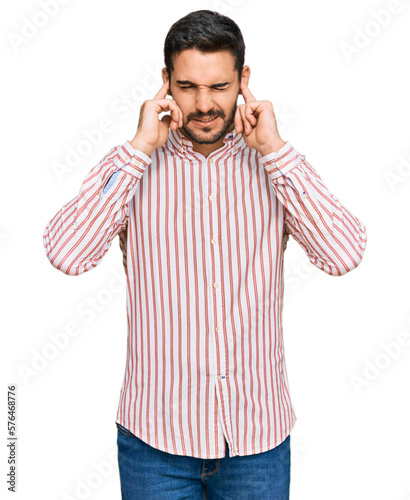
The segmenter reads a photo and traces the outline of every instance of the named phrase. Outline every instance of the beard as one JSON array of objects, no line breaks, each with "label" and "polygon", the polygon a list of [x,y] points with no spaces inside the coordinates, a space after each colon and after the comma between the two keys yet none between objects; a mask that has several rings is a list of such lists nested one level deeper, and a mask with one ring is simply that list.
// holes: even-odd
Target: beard
[{"label": "beard", "polygon": [[[182,129],[191,140],[199,144],[213,144],[219,141],[228,131],[233,123],[237,106],[237,101],[234,105],[228,116],[221,110],[212,110],[207,113],[200,112],[188,114],[186,124],[182,125]],[[189,127],[189,122],[194,119],[204,120],[204,119],[217,117],[215,116],[220,116],[223,121],[222,127],[211,135],[209,135],[213,127],[203,127],[200,132],[196,132]]]}]

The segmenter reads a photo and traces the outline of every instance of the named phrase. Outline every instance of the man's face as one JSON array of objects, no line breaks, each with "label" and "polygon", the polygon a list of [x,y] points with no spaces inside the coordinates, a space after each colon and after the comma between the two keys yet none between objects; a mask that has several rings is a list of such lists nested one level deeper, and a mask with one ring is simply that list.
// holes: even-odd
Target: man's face
[{"label": "man's face", "polygon": [[[227,132],[233,129],[233,123],[240,86],[237,71],[234,66],[235,62],[233,55],[228,51],[220,51],[212,53],[202,53],[195,49],[181,51],[174,59],[174,69],[171,73],[170,92],[182,112],[184,117],[182,131],[193,141],[199,144],[214,144],[221,140]],[[165,71],[165,79],[168,75]],[[246,68],[244,78],[247,74]]]}]

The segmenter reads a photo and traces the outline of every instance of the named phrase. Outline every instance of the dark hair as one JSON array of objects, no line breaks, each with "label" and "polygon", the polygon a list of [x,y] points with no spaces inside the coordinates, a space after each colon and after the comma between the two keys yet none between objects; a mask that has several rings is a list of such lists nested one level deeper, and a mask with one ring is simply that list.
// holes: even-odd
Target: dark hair
[{"label": "dark hair", "polygon": [[244,64],[245,50],[245,46],[242,34],[237,24],[231,19],[219,13],[208,10],[199,10],[190,13],[179,20],[172,25],[166,37],[164,45],[164,54],[165,64],[169,77],[174,69],[173,62],[176,55],[184,50],[191,49],[196,49],[205,53],[227,50],[231,52],[235,60],[235,68],[238,72],[238,80],[240,78]]}]

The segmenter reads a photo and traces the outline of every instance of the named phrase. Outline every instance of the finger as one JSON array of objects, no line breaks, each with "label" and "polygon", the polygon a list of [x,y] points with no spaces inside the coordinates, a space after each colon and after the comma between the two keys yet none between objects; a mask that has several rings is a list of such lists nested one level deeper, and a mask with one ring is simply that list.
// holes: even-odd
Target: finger
[{"label": "finger", "polygon": [[171,115],[164,115],[161,119],[160,121],[166,125],[169,128],[174,131],[178,128],[178,124],[176,121],[172,119]]},{"label": "finger", "polygon": [[243,96],[246,103],[254,101],[256,101],[255,97],[253,95],[250,91],[246,83],[241,83],[241,91]]},{"label": "finger", "polygon": [[182,112],[178,106],[173,100],[169,99],[159,99],[155,101],[158,108],[158,113],[170,111],[172,119],[176,122],[177,126],[182,127],[183,123],[183,116]]},{"label": "finger", "polygon": [[250,126],[245,117],[244,112],[244,105],[242,105],[237,108],[234,121],[236,133],[243,133],[247,135],[249,135],[250,132],[252,127]]},{"label": "finger", "polygon": [[173,120],[174,123],[175,121],[175,129],[183,126],[183,114],[180,108],[176,105],[175,106],[175,110],[171,110],[171,116]]},{"label": "finger", "polygon": [[250,123],[251,125],[255,126],[257,122],[254,112],[257,108],[254,109],[251,104],[248,103],[245,107],[245,116]]},{"label": "finger", "polygon": [[165,98],[169,90],[169,80],[167,80],[162,86],[158,93],[154,96],[154,99],[161,99]]},{"label": "finger", "polygon": [[168,128],[172,128],[171,125],[173,123],[176,123],[174,122],[173,122],[171,116],[169,115],[164,115],[161,119],[160,121],[165,124]]},{"label": "finger", "polygon": [[180,129],[183,125],[183,115],[180,109],[178,107],[175,111],[171,111],[171,112],[170,116],[172,120],[171,126],[172,125],[171,129],[175,130],[179,127]]},{"label": "finger", "polygon": [[243,124],[242,119],[240,113],[240,107],[241,107],[240,105],[237,109],[235,113],[234,122],[234,126],[237,133],[241,133],[243,129]]},{"label": "finger", "polygon": [[251,125],[246,117],[245,110],[245,106],[243,106],[242,108],[241,106],[240,113],[241,117],[245,134],[248,135],[252,132],[252,125]]}]

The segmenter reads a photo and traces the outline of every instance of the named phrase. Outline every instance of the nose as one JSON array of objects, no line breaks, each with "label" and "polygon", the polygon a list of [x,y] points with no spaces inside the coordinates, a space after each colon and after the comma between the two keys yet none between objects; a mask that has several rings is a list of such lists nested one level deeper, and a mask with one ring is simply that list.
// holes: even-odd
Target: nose
[{"label": "nose", "polygon": [[210,111],[213,107],[213,103],[211,95],[211,93],[206,91],[198,91],[197,94],[196,104],[196,108],[203,113],[206,113]]}]

